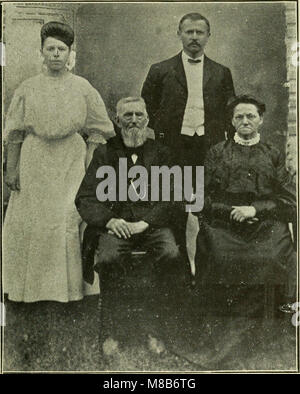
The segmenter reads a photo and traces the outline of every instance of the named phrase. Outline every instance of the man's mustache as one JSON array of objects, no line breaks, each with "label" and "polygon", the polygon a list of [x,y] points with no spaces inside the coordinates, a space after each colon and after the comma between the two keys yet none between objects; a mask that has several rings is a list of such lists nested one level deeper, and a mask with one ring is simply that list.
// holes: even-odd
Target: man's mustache
[{"label": "man's mustache", "polygon": [[128,134],[128,135],[139,134],[143,132],[145,128],[146,127],[143,127],[135,125],[131,125],[125,128],[125,132],[129,133]]},{"label": "man's mustache", "polygon": [[133,123],[129,124],[126,128],[126,130],[136,129],[140,130],[144,130],[145,128],[145,126],[143,125],[139,125],[136,123]]},{"label": "man's mustache", "polygon": [[198,42],[194,41],[190,43],[189,46],[196,45],[200,47],[201,46]]}]

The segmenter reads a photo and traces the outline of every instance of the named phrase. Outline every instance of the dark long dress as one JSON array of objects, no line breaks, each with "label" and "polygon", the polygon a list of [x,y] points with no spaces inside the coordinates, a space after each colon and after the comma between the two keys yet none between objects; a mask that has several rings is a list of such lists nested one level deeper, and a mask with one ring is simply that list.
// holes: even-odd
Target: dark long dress
[{"label": "dark long dress", "polygon": [[[235,285],[243,284],[256,285],[268,283],[285,285],[289,295],[293,295],[296,281],[296,255],[294,250],[288,223],[296,220],[296,209],[295,188],[288,173],[285,168],[284,157],[278,149],[271,145],[261,142],[251,146],[241,146],[230,140],[215,145],[208,153],[205,164],[205,204],[200,223],[200,229],[197,241],[196,270],[200,283]],[[252,224],[246,222],[238,223],[230,219],[230,213],[234,205],[253,205],[256,209],[256,217],[258,221]]]}]

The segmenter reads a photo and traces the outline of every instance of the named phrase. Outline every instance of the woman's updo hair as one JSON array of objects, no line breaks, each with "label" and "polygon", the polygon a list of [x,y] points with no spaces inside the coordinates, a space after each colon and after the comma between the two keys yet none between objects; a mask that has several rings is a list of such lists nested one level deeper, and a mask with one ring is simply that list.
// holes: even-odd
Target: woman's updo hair
[{"label": "woman's updo hair", "polygon": [[232,120],[234,110],[237,105],[240,104],[251,104],[255,105],[260,116],[262,116],[265,111],[266,111],[266,107],[265,104],[260,101],[253,96],[251,95],[245,94],[243,95],[239,95],[230,99],[227,104],[227,110],[228,118]]},{"label": "woman's updo hair", "polygon": [[63,42],[70,48],[74,41],[74,32],[72,28],[68,25],[64,23],[60,22],[52,21],[43,25],[41,29],[41,45],[43,48],[44,42],[48,37],[52,37],[59,40]]}]

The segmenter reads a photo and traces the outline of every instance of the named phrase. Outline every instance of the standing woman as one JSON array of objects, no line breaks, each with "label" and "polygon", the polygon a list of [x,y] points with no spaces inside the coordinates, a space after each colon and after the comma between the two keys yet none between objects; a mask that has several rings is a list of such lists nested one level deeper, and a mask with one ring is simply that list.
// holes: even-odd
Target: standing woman
[{"label": "standing woman", "polygon": [[[64,302],[82,299],[83,291],[79,228],[81,220],[75,207],[74,200],[87,166],[98,143],[105,143],[107,138],[114,136],[113,125],[108,117],[105,106],[98,92],[84,78],[71,74],[66,68],[74,38],[74,33],[70,26],[59,22],[49,22],[41,28],[41,52],[44,59],[45,69],[43,73],[24,81],[15,92],[7,115],[4,140],[7,145],[7,167],[6,182],[12,191],[6,214],[3,233],[4,290],[10,300],[29,302],[48,300]],[[88,136],[86,145],[81,133]]]}]

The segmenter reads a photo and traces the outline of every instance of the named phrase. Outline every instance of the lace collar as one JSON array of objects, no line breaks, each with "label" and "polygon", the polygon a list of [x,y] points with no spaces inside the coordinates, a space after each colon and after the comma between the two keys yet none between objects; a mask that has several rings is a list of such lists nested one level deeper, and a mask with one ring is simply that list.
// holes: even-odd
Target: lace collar
[{"label": "lace collar", "polygon": [[237,132],[236,132],[234,136],[234,141],[238,144],[245,146],[251,146],[256,144],[259,143],[260,139],[260,135],[259,133],[254,137],[252,139],[246,140],[240,137]]}]

